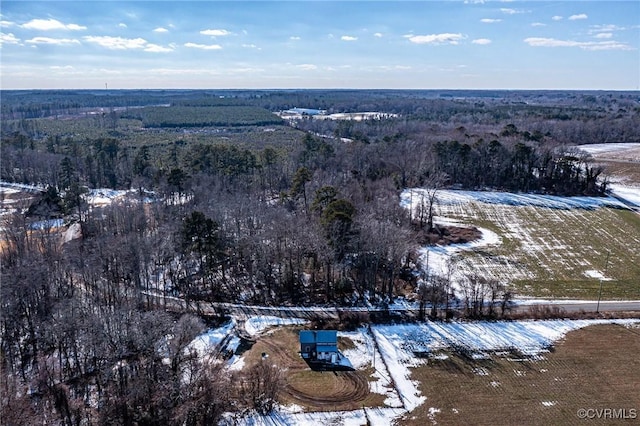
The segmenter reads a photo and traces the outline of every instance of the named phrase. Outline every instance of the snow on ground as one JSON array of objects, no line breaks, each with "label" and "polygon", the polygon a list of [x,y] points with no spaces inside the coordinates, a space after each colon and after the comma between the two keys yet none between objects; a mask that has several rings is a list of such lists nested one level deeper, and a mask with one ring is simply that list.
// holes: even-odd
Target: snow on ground
[{"label": "snow on ground", "polygon": [[[294,406],[280,407],[272,414],[265,416],[255,414],[241,419],[228,419],[230,424],[265,426],[324,424],[347,425],[389,425],[427,401],[426,397],[420,394],[418,381],[411,380],[411,368],[421,365],[428,359],[423,355],[444,349],[464,349],[476,357],[486,356],[487,352],[515,350],[530,356],[538,356],[547,351],[551,345],[571,331],[597,324],[619,324],[629,327],[640,327],[640,319],[604,319],[600,320],[567,320],[476,322],[430,322],[414,324],[388,325],[372,325],[370,329],[362,328],[354,332],[339,332],[340,337],[349,338],[355,347],[344,351],[356,369],[363,369],[375,365],[374,381],[370,385],[371,391],[387,395],[386,407],[366,407],[361,410],[325,412],[303,412],[301,407]],[[217,329],[211,330],[194,340],[192,345],[200,351],[205,351],[220,344],[232,332],[235,325],[233,321]],[[300,320],[288,320],[277,317],[262,316],[250,318],[247,322],[255,334],[271,326],[298,324]],[[241,370],[245,360],[234,355],[229,363],[231,369]],[[431,407],[430,412],[436,413],[439,408]],[[476,374],[484,374],[479,369]]]},{"label": "snow on ground", "polygon": [[376,336],[384,336],[393,348],[393,352],[383,354],[384,358],[410,359],[409,363],[414,363],[415,353],[426,353],[446,348],[455,347],[463,348],[471,352],[485,352],[514,349],[526,355],[538,355],[546,351],[548,347],[561,338],[567,333],[574,330],[596,324],[617,324],[628,325],[639,323],[638,319],[605,319],[601,320],[560,320],[526,321],[470,322],[452,322],[448,323],[432,322],[417,324],[395,325],[380,325],[374,327]]},{"label": "snow on ground", "polygon": [[372,376],[375,380],[369,382],[369,387],[371,392],[380,394],[386,397],[384,402],[387,406],[399,408],[403,406],[397,391],[394,387],[391,378],[382,361],[381,355],[377,348],[372,336],[365,328],[362,328],[355,332],[339,332],[337,336],[349,338],[355,344],[354,348],[343,351],[343,355],[349,359],[353,368],[357,370],[366,368],[372,366],[375,370]]},{"label": "snow on ground", "polygon": [[234,355],[228,360],[229,369],[233,371],[240,371],[244,368],[245,364],[245,362],[244,357],[238,356],[239,355]]},{"label": "snow on ground", "polygon": [[[566,197],[551,195],[524,193],[513,193],[494,191],[441,190],[440,190],[437,193],[437,202],[441,205],[460,205],[475,201],[490,204],[497,204],[515,206],[531,206],[558,209],[572,209],[576,208],[587,209],[593,209],[603,207],[625,208],[624,204],[611,197],[596,197],[578,196]],[[414,210],[418,208],[421,199],[426,190],[422,189],[411,189],[401,192],[401,204],[407,208],[413,206]]]},{"label": "snow on ground", "polygon": [[18,192],[27,191],[33,191],[37,192],[46,190],[46,187],[42,185],[30,185],[10,182],[0,181],[0,193],[9,194],[13,194]]},{"label": "snow on ground", "polygon": [[[443,246],[426,246],[422,247],[418,250],[421,264],[432,272],[443,276],[447,275],[447,261],[453,256],[464,251],[476,249],[488,246],[501,244],[501,239],[497,234],[485,228],[477,227],[481,234],[481,238],[468,243],[460,244],[454,244]],[[454,222],[450,220],[445,221],[438,217],[433,222],[437,224],[450,224]],[[455,226],[464,226],[464,225],[455,221]]]},{"label": "snow on ground", "polygon": [[630,326],[640,323],[640,320],[554,320],[548,321],[479,322],[461,323],[449,323],[431,322],[419,324],[391,325],[381,325],[371,326],[385,363],[406,409],[410,411],[424,403],[427,399],[420,394],[417,382],[410,379],[410,368],[419,365],[425,361],[415,355],[453,347],[463,348],[479,356],[484,352],[515,349],[526,355],[535,356],[547,351],[549,346],[570,331],[592,325],[616,323]]},{"label": "snow on ground", "polygon": [[232,320],[218,328],[211,329],[196,337],[187,347],[187,351],[195,350],[199,357],[206,358],[214,354],[215,351],[219,348],[223,341],[229,337],[233,331],[236,325],[235,320]]},{"label": "snow on ground", "polygon": [[588,270],[584,272],[584,275],[591,278],[599,279],[605,281],[610,281],[611,279],[612,278],[605,277],[601,271],[595,270]]},{"label": "snow on ground", "polygon": [[[249,426],[297,426],[320,425],[362,426],[368,424],[375,426],[387,426],[393,423],[393,420],[404,414],[405,410],[396,408],[365,408],[361,410],[347,411],[321,412],[303,413],[290,413],[281,411],[275,412],[267,416],[262,416],[256,415],[242,419],[241,424]],[[228,424],[237,424],[231,420]]]},{"label": "snow on ground", "polygon": [[384,363],[392,379],[404,407],[410,411],[421,405],[427,399],[419,393],[418,387],[419,383],[410,378],[410,367],[415,367],[423,363],[413,353],[404,349],[402,326],[372,326],[372,332],[375,337],[378,347],[384,360]]},{"label": "snow on ground", "polygon": [[611,190],[612,194],[640,208],[640,187],[631,186],[615,183],[611,183],[613,184],[609,184],[609,189]]},{"label": "snow on ground", "polygon": [[589,144],[577,145],[576,147],[583,151],[593,155],[605,153],[624,151],[634,149],[640,148],[640,143],[603,143],[601,144]]},{"label": "snow on ground", "polygon": [[245,329],[248,334],[252,336],[259,334],[264,331],[268,328],[273,326],[292,325],[297,325],[306,323],[307,321],[302,319],[294,318],[283,318],[272,316],[256,316],[252,317],[245,322]]},{"label": "snow on ground", "polygon": [[103,206],[111,204],[114,201],[123,198],[129,194],[136,191],[126,190],[117,190],[101,188],[102,189],[94,189],[90,190],[86,196],[88,204],[95,206]]},{"label": "snow on ground", "polygon": [[[484,228],[479,228],[482,234],[481,239],[467,244],[455,244],[444,246],[426,246],[419,250],[421,263],[433,273],[448,276],[448,262],[456,255],[461,255],[462,262],[457,262],[451,279],[455,285],[466,273],[477,273],[509,282],[522,279],[536,279],[543,275],[566,279],[568,275],[584,274],[584,269],[596,269],[592,263],[586,263],[580,250],[567,252],[567,245],[572,243],[572,237],[554,232],[553,222],[565,225],[570,221],[577,223],[593,210],[605,207],[629,209],[624,203],[612,197],[565,197],[535,194],[523,194],[492,191],[473,191],[441,190],[436,193],[437,201],[435,223],[439,224],[461,226],[480,221],[489,222],[498,227],[498,234]],[[406,189],[401,195],[401,206],[416,211],[428,193],[426,189]],[[612,228],[598,228],[593,231],[600,238],[611,232]],[[500,246],[509,243],[515,249],[506,251]],[[630,194],[635,194],[640,204],[640,194],[630,190]],[[449,217],[454,217],[464,222],[452,221]],[[561,252],[567,254],[561,258],[556,255]],[[537,224],[537,228],[533,227],[530,218]],[[613,234],[605,238],[615,238]],[[581,251],[586,246],[580,246]]]}]

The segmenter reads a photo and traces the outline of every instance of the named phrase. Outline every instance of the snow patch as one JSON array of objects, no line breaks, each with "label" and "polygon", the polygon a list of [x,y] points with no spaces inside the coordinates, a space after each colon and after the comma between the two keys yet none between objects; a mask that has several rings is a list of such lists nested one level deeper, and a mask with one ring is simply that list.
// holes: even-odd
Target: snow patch
[{"label": "snow patch", "polygon": [[[365,408],[361,410],[349,411],[320,412],[302,413],[292,413],[285,410],[277,411],[267,416],[254,415],[243,418],[241,424],[248,426],[293,426],[326,425],[357,426],[368,424],[375,426],[387,426],[394,423],[398,418],[406,412],[402,409],[394,408]],[[228,424],[238,424],[232,421]]]},{"label": "snow patch", "polygon": [[236,324],[234,320],[233,320],[218,328],[208,330],[207,332],[198,336],[186,347],[188,351],[194,350],[197,353],[199,357],[204,358],[210,357],[215,351],[219,349],[222,344],[222,342],[230,336],[234,329]]},{"label": "snow patch", "polygon": [[597,154],[624,151],[637,148],[640,148],[640,143],[603,143],[599,144],[590,144],[576,145],[577,148],[590,154]]},{"label": "snow patch", "polygon": [[273,326],[296,325],[304,324],[308,321],[302,319],[294,318],[283,318],[272,316],[256,316],[249,319],[245,322],[245,329],[248,334],[252,336],[259,334],[268,328]]},{"label": "snow patch", "polygon": [[586,270],[585,272],[584,270],[584,275],[588,277],[597,279],[605,281],[609,281],[613,279],[606,277],[602,274],[602,272],[595,270]]},{"label": "snow patch", "polygon": [[626,185],[615,183],[611,183],[613,184],[609,184],[609,188],[614,196],[624,200],[628,203],[640,208],[640,187]]}]

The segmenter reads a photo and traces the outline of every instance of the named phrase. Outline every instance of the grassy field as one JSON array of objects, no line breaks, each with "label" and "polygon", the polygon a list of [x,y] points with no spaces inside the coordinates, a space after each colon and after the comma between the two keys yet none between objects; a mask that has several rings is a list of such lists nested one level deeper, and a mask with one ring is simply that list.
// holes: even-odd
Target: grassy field
[{"label": "grassy field", "polygon": [[637,355],[640,350],[640,328],[627,328],[617,325],[597,325],[572,332],[549,353],[539,360],[527,359],[512,353],[496,354],[487,359],[473,360],[451,352],[438,353],[426,365],[413,369],[412,378],[420,381],[422,393],[428,400],[406,417],[402,424],[421,426],[427,424],[454,425],[466,424],[481,425],[532,425],[611,424],[612,419],[579,419],[578,409],[624,409],[627,416],[633,416],[632,408],[637,414],[637,419],[617,420],[616,424],[636,424],[640,415],[640,359]]},{"label": "grassy field", "polygon": [[597,298],[600,284],[599,275],[604,275],[602,299],[640,299],[640,215],[630,211],[610,208],[586,209],[563,209],[470,202],[462,205],[440,205],[440,215],[457,219],[463,222],[486,228],[498,234],[502,244],[482,248],[465,253],[462,268],[492,276],[512,283],[519,295],[539,297],[561,297],[591,299]]}]

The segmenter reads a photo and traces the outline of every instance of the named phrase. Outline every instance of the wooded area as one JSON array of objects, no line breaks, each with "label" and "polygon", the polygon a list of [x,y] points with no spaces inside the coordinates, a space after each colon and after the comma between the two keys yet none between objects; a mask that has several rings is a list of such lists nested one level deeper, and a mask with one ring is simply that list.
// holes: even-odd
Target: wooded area
[{"label": "wooded area", "polygon": [[[414,294],[434,318],[440,315],[434,307],[460,302],[469,317],[499,317],[512,296],[506,283],[492,282],[478,276],[467,276],[461,301],[453,299],[450,276],[421,276],[416,251],[426,233],[444,233],[432,221],[437,209],[437,190],[447,187],[547,193],[562,195],[605,195],[607,173],[571,144],[640,141],[640,106],[637,92],[566,92],[296,91],[160,91],[2,92],[1,180],[39,186],[44,189],[2,218],[1,289],[2,417],[12,424],[40,424],[53,413],[61,424],[211,424],[227,411],[265,405],[270,401],[245,401],[223,384],[237,380],[185,350],[189,342],[205,327],[195,307],[201,301],[275,305],[384,306],[400,295]],[[333,112],[381,111],[400,115],[382,120],[342,121],[303,119],[289,125],[273,113],[292,107],[318,108]],[[135,189],[133,197],[101,207],[89,205],[86,194],[93,188]],[[420,213],[400,207],[400,190],[411,187],[433,188],[433,197],[427,197]],[[184,298],[186,314],[167,313],[163,298]],[[54,218],[64,219],[65,227],[34,231],[33,223]]]}]

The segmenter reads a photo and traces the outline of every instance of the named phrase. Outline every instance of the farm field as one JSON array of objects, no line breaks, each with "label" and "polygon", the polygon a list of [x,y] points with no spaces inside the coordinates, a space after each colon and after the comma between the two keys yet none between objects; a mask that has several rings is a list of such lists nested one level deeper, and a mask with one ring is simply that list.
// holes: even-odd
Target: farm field
[{"label": "farm field", "polygon": [[638,328],[628,328],[618,325],[598,325],[570,332],[555,348],[540,359],[528,359],[512,353],[493,354],[485,359],[471,359],[449,351],[442,351],[432,355],[427,364],[413,369],[412,376],[421,382],[420,389],[427,398],[426,403],[415,410],[402,424],[411,425],[437,424],[444,425],[466,424],[483,425],[516,425],[583,424],[610,424],[611,419],[582,419],[577,415],[580,409],[605,409],[624,410],[627,420],[616,420],[623,424],[631,424],[637,419],[640,403],[638,384],[640,380],[640,358],[631,355],[640,350],[640,333]]},{"label": "farm field", "polygon": [[[609,198],[573,197],[568,198],[491,192],[457,191],[441,191],[438,196],[438,213],[440,221],[452,221],[481,228],[487,241],[459,248],[429,248],[431,267],[437,273],[445,273],[443,256],[460,255],[456,268],[459,274],[475,272],[511,283],[519,296],[551,298],[597,299],[601,278],[603,282],[602,299],[640,299],[640,215],[624,208],[616,200]],[[403,198],[406,203],[416,202],[421,190],[414,190],[413,194],[405,192]]]},{"label": "farm field", "polygon": [[595,160],[605,168],[606,172],[610,175],[613,182],[621,182],[636,186],[640,186],[640,143],[611,143],[607,144],[601,144],[579,145],[578,148],[592,155]]}]

